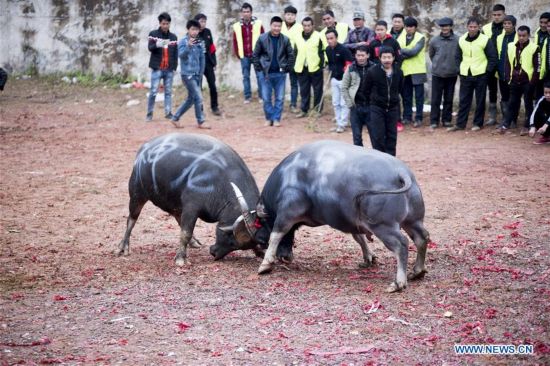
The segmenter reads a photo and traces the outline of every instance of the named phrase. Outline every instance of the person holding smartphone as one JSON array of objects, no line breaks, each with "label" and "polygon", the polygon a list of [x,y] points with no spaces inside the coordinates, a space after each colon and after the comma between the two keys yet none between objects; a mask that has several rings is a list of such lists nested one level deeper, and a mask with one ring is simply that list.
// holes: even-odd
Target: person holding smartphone
[{"label": "person holding smartphone", "polygon": [[180,71],[182,80],[188,92],[187,98],[178,109],[171,120],[172,124],[177,128],[182,128],[179,120],[184,113],[194,105],[197,127],[201,129],[209,129],[211,128],[205,121],[203,110],[203,102],[200,84],[205,67],[205,55],[204,44],[198,36],[200,31],[200,23],[195,20],[188,20],[186,27],[188,31],[186,36],[182,38],[178,46],[178,53],[180,61]]}]

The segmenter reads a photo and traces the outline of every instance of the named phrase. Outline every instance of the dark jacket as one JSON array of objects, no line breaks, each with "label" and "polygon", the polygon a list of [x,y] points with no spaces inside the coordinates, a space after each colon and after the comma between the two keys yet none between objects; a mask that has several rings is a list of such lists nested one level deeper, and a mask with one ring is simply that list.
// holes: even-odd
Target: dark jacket
[{"label": "dark jacket", "polygon": [[[273,48],[271,44],[270,32],[261,34],[254,48],[253,56],[252,57],[255,70],[259,72],[262,71],[267,75],[270,68],[272,58],[274,57],[273,52]],[[277,51],[277,62],[281,72],[288,72],[293,69],[295,61],[295,55],[290,41],[288,37],[280,33],[278,40]]]},{"label": "dark jacket", "polygon": [[158,39],[169,40],[168,50],[169,58],[169,65],[168,69],[172,71],[176,71],[178,64],[178,51],[177,36],[170,32],[164,33],[159,29],[150,32],[148,38],[148,48],[151,53],[150,57],[149,66],[151,69],[158,70],[161,64],[163,52],[163,48],[157,48],[156,45]]},{"label": "dark jacket", "polygon": [[368,70],[366,83],[367,85],[367,95],[371,106],[374,105],[378,106],[387,110],[400,104],[400,92],[403,87],[403,83],[404,79],[402,71],[398,66],[394,65],[393,68],[393,73],[390,79],[387,78],[386,73],[381,64],[376,64]]},{"label": "dark jacket", "polygon": [[379,51],[381,46],[389,47],[393,49],[395,58],[395,62],[399,64],[401,60],[400,52],[400,46],[396,39],[391,36],[390,34],[386,34],[385,38],[381,40],[375,35],[374,39],[370,42],[369,47],[370,60],[376,63],[380,63],[379,56]]},{"label": "dark jacket", "polygon": [[211,31],[207,28],[206,28],[199,32],[199,37],[204,44],[205,50],[205,62],[207,66],[215,67],[217,64],[216,53],[216,49]]},{"label": "dark jacket", "polygon": [[432,62],[432,75],[443,78],[454,77],[459,74],[459,69],[455,61],[459,37],[457,36],[452,32],[447,36],[439,35],[431,39],[429,43],[429,48],[428,50],[429,56]]}]

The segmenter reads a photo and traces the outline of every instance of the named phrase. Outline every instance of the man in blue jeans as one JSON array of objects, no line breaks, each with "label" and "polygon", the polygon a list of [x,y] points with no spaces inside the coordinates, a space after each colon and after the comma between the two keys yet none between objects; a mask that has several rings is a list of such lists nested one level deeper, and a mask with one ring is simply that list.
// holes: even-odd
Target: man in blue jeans
[{"label": "man in blue jeans", "polygon": [[152,70],[151,77],[151,87],[148,99],[146,121],[148,122],[152,121],[155,101],[161,79],[163,80],[164,88],[164,100],[165,118],[172,119],[171,108],[172,85],[174,72],[177,68],[178,61],[177,50],[177,36],[169,31],[171,20],[170,14],[163,12],[158,17],[159,25],[158,29],[150,32],[148,38],[148,48],[151,53],[150,57],[149,66]]},{"label": "man in blue jeans", "polygon": [[187,98],[178,109],[171,120],[172,124],[177,128],[182,128],[181,124],[178,122],[180,118],[190,107],[194,105],[196,119],[198,124],[198,128],[207,129],[211,128],[205,121],[203,110],[203,105],[202,94],[200,85],[205,66],[205,52],[203,44],[198,36],[200,31],[200,23],[195,20],[189,20],[186,26],[188,33],[180,42],[178,46],[178,53],[180,60],[180,69],[182,81],[187,89],[188,94]]},{"label": "man in blue jeans", "polygon": [[[281,35],[282,21],[281,17],[276,16],[271,19],[270,26],[270,32],[262,34],[259,38],[254,49],[253,56],[254,68],[259,75],[265,116],[266,119],[265,126],[269,126],[280,127],[280,122],[283,108],[285,89],[286,74],[294,67],[295,59],[294,52],[289,38],[282,34]],[[275,97],[275,103],[272,98],[274,91]]]},{"label": "man in blue jeans", "polygon": [[[260,35],[264,33],[264,29],[260,20],[252,16],[252,6],[248,3],[244,2],[241,7],[241,19],[232,25],[233,33],[233,45],[234,53],[240,60],[244,91],[244,103],[246,104],[250,103],[251,99],[250,69],[252,64],[252,58],[254,47]],[[256,72],[258,87],[258,94],[261,99],[261,85],[258,72]]]}]

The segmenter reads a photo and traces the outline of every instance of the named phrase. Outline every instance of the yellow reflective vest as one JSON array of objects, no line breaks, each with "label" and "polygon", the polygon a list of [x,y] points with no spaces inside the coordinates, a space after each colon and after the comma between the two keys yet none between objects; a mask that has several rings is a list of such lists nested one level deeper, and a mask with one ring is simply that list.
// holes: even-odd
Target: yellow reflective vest
[{"label": "yellow reflective vest", "polygon": [[[502,32],[497,38],[497,48],[498,58],[500,59],[502,51],[504,38],[505,36],[505,32]],[[515,34],[513,41],[514,45],[518,40],[518,36],[516,31]]]},{"label": "yellow reflective vest", "polygon": [[282,34],[287,36],[289,39],[292,47],[294,48],[295,46],[295,40],[300,37],[303,31],[303,27],[300,23],[296,22],[294,24],[290,29],[287,27],[286,22],[283,21],[281,31]]},{"label": "yellow reflective vest", "polygon": [[550,39],[550,38],[546,38],[546,39],[541,51],[541,64],[540,79],[542,80],[546,76],[546,72],[550,71],[550,70],[546,70],[546,65],[548,54],[548,50]]},{"label": "yellow reflective vest", "polygon": [[301,73],[307,64],[308,72],[312,73],[318,71],[320,68],[321,59],[319,53],[319,44],[321,43],[323,52],[325,47],[321,40],[321,36],[319,32],[313,31],[310,37],[306,41],[301,34],[296,40],[296,57],[294,69],[295,73]]},{"label": "yellow reflective vest", "polygon": [[[240,21],[233,24],[233,30],[235,33],[237,42],[238,52],[238,56],[243,59],[244,55],[244,50],[243,41],[242,28],[242,24]],[[259,37],[261,33],[262,22],[256,19],[251,21],[253,26],[252,31],[252,49],[254,49],[256,42]]]},{"label": "yellow reflective vest", "polygon": [[[425,45],[423,49],[417,54],[413,57],[409,58],[403,60],[401,67],[404,76],[415,74],[422,74],[427,73],[425,54]],[[406,43],[406,33],[405,31],[400,34],[397,40],[402,50],[403,49],[410,49],[415,47],[418,42],[424,38],[424,35],[416,31],[412,40],[408,46]]]},{"label": "yellow reflective vest", "polygon": [[[344,23],[339,23],[337,22],[335,27],[338,34],[338,42],[343,44],[347,38],[348,34],[349,28],[348,24]],[[326,48],[327,43],[325,34],[328,28],[326,27],[320,31],[321,39]]]},{"label": "yellow reflective vest", "polygon": [[[530,81],[531,81],[534,72],[533,57],[538,51],[539,53],[538,47],[535,43],[531,42],[522,50],[520,56],[520,61],[521,69],[526,72]],[[516,63],[516,43],[508,44],[507,57],[507,61],[510,67],[510,70],[514,71],[513,70]],[[508,82],[511,82],[511,74]]]},{"label": "yellow reflective vest", "polygon": [[[492,30],[492,24],[493,24],[492,22],[483,26],[481,32],[490,38],[492,38],[493,33]],[[504,29],[503,29],[499,35],[503,33],[504,33]]]},{"label": "yellow reflective vest", "polygon": [[480,33],[476,39],[472,42],[467,42],[468,33],[466,33],[459,38],[459,46],[462,52],[462,61],[460,65],[460,75],[464,76],[468,76],[470,71],[472,76],[477,76],[486,73],[487,70],[488,60],[485,53],[485,49],[490,38],[487,35]]}]

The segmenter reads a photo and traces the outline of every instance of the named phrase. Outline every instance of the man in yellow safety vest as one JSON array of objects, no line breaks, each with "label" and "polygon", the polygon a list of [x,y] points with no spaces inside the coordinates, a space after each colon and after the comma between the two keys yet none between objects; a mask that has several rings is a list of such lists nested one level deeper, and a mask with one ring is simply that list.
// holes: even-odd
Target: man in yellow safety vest
[{"label": "man in yellow safety vest", "polygon": [[313,88],[314,100],[314,109],[316,113],[320,113],[322,108],[323,80],[323,73],[325,48],[319,32],[314,31],[313,20],[311,17],[305,17],[302,21],[303,32],[296,40],[295,46],[296,62],[295,60],[294,70],[297,74],[300,86],[301,105],[300,107],[301,111],[296,117],[301,118],[306,117],[310,107],[310,102],[311,88]]},{"label": "man in yellow safety vest", "polygon": [[412,120],[413,91],[415,97],[416,111],[414,127],[418,127],[422,126],[424,98],[424,84],[427,80],[427,71],[425,59],[425,37],[419,32],[417,32],[418,21],[410,16],[405,19],[405,31],[399,36],[398,41],[401,51],[401,56],[403,60],[401,67],[404,77],[404,83],[402,92],[403,104],[403,124],[409,124]]},{"label": "man in yellow safety vest", "polygon": [[523,136],[528,134],[530,116],[533,110],[533,104],[534,90],[535,86],[538,81],[540,72],[540,53],[539,48],[534,42],[529,40],[530,34],[530,27],[523,25],[517,29],[518,41],[508,45],[505,69],[505,77],[510,86],[510,91],[509,114],[501,127],[501,132],[504,133],[510,126],[512,121],[516,120],[518,116],[521,103],[521,99],[523,96],[525,109],[525,120],[524,125],[520,133]]},{"label": "man in yellow safety vest", "polygon": [[[502,115],[502,121],[506,120],[509,112],[509,95],[510,97],[509,85],[505,77],[505,67],[507,56],[508,45],[516,43],[518,39],[516,29],[516,18],[510,14],[504,17],[503,26],[504,31],[496,38],[497,57],[498,55],[497,68],[498,82],[501,95],[501,100],[500,104]],[[515,121],[511,123],[515,125]]]},{"label": "man in yellow safety vest", "polygon": [[[296,39],[301,36],[303,29],[301,24],[296,21],[297,13],[297,9],[293,6],[290,5],[284,8],[283,21],[281,32],[284,35],[288,37],[291,43],[292,47],[295,47]],[[297,105],[298,89],[298,79],[296,74],[293,69],[289,72],[290,86],[290,113],[298,113]]]},{"label": "man in yellow safety vest", "polygon": [[[503,21],[506,14],[504,5],[500,4],[495,4],[492,9],[492,22],[487,24],[482,27],[482,33],[489,37],[496,48],[496,39],[503,31]],[[497,108],[496,104],[497,102],[498,82],[496,76],[496,70],[488,70],[489,72],[487,79],[487,83],[489,91],[489,118],[486,124],[488,126],[497,124]]]},{"label": "man in yellow safety vest", "polygon": [[342,44],[345,42],[349,32],[349,28],[348,24],[341,22],[336,22],[334,12],[331,10],[327,10],[323,13],[322,20],[325,27],[320,32],[321,38],[325,46],[327,45],[326,40],[326,31],[329,29],[333,29],[337,31],[338,37],[338,42]]},{"label": "man in yellow safety vest", "polygon": [[[240,59],[243,81],[245,104],[250,103],[252,97],[250,79],[250,69],[252,65],[252,54],[257,40],[264,31],[261,21],[252,16],[252,6],[248,3],[244,3],[241,7],[241,19],[232,25],[233,33],[233,44],[234,54]],[[259,99],[261,97],[260,83],[258,73],[256,72]]]},{"label": "man in yellow safety vest", "polygon": [[468,20],[467,27],[468,32],[459,38],[456,60],[460,74],[459,109],[455,126],[449,127],[447,131],[451,131],[464,130],[467,124],[468,116],[471,108],[474,92],[476,97],[476,109],[474,117],[472,131],[478,131],[483,127],[485,110],[485,103],[487,84],[487,73],[495,68],[497,60],[496,50],[493,44],[488,37],[480,32],[479,21],[473,17]]},{"label": "man in yellow safety vest", "polygon": [[[534,38],[536,43],[541,51],[541,57],[544,57],[545,53],[544,54],[545,47],[550,41],[550,12],[545,12],[540,15],[539,21],[539,28],[535,32]],[[545,82],[543,73],[541,72],[540,79],[535,89],[535,97],[538,101],[543,95],[543,87]],[[543,70],[543,65],[541,65],[541,71]]]}]

